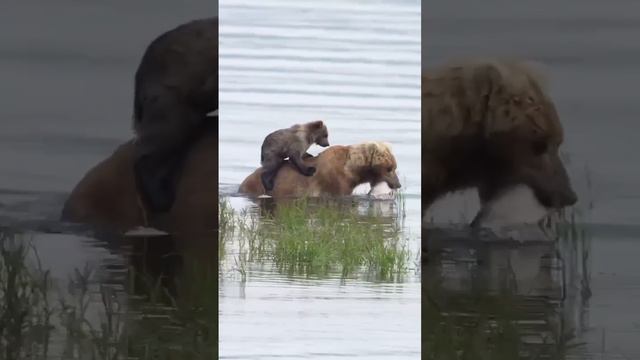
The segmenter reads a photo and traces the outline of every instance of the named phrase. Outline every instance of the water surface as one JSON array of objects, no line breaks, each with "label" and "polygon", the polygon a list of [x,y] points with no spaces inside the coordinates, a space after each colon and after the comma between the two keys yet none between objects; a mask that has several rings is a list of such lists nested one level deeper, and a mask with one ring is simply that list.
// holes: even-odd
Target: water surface
[{"label": "water surface", "polygon": [[[221,2],[220,87],[220,183],[222,195],[234,195],[239,183],[259,165],[260,146],[265,136],[272,131],[298,123],[321,119],[328,125],[330,144],[352,144],[373,140],[391,142],[398,164],[398,170],[406,200],[406,215],[403,233],[415,255],[419,246],[420,136],[419,74],[420,68],[419,5],[417,1],[364,2],[360,1],[230,1]],[[420,284],[413,264],[402,280],[392,282],[369,279],[361,273],[345,280],[338,273],[320,277],[292,276],[278,272],[271,264],[245,263],[246,279],[234,270],[238,252],[231,249],[226,258],[220,286],[220,357],[231,359],[331,359],[335,358],[398,359],[418,359],[420,352],[419,338]],[[235,208],[253,207],[252,203],[240,198],[231,198]],[[316,146],[309,150],[315,155],[323,149]]]}]

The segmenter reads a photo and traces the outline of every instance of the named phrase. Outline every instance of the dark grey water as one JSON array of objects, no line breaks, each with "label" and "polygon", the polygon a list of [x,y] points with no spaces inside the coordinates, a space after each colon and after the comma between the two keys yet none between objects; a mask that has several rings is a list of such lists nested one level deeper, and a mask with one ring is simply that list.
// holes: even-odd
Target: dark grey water
[{"label": "dark grey water", "polygon": [[[563,150],[570,155],[570,172],[581,199],[578,205],[584,212],[593,238],[590,258],[592,296],[586,306],[587,320],[583,336],[589,342],[587,354],[579,357],[608,358],[640,358],[640,346],[637,342],[640,317],[638,302],[640,280],[638,276],[637,255],[640,250],[640,233],[637,229],[640,219],[638,189],[640,174],[633,160],[640,147],[635,135],[640,109],[636,90],[640,75],[636,68],[640,50],[636,40],[640,35],[640,4],[632,1],[551,1],[519,2],[492,0],[483,2],[460,1],[423,1],[423,38],[422,57],[424,66],[430,66],[461,57],[513,56],[540,62],[546,68],[552,92],[565,128],[566,141]],[[450,197],[436,205],[435,216],[441,220],[471,219],[478,207],[473,192]],[[594,209],[587,211],[589,200],[594,202]]]}]

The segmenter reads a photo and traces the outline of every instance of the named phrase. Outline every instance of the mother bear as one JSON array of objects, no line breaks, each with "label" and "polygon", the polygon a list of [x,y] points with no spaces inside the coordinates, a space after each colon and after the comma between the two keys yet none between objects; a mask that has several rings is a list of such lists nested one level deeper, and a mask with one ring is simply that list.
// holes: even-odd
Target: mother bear
[{"label": "mother bear", "polygon": [[[355,187],[360,184],[368,183],[372,186],[385,181],[391,189],[397,189],[401,187],[396,171],[397,166],[395,158],[388,144],[381,142],[366,142],[360,144],[345,146],[332,146],[325,150],[316,157],[308,157],[304,158],[306,165],[313,166],[317,169],[313,176],[302,175],[291,163],[287,162],[278,172],[275,179],[275,186],[271,193],[274,198],[283,197],[322,196],[342,196],[351,195]],[[255,196],[266,194],[261,178],[263,169],[259,168],[247,177],[240,185],[239,192]]]},{"label": "mother bear", "polygon": [[524,62],[491,60],[449,65],[423,73],[422,80],[422,202],[423,215],[432,203],[444,194],[467,188],[477,188],[482,205],[496,197],[500,191],[513,185],[526,184],[532,189],[539,202],[547,208],[560,208],[575,204],[577,198],[559,155],[559,148],[563,141],[563,130],[554,104],[544,88],[540,75]]}]

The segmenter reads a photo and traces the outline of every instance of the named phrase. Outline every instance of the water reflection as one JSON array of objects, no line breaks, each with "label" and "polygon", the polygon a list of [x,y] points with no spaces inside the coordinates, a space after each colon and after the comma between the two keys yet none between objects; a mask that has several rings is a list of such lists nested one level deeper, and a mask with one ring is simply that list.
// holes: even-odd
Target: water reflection
[{"label": "water reflection", "polygon": [[[479,357],[498,359],[563,359],[582,351],[580,337],[587,329],[586,316],[590,295],[590,240],[584,233],[574,228],[559,232],[557,237],[548,237],[538,228],[521,228],[523,236],[517,240],[480,235],[465,228],[429,228],[424,230],[429,248],[428,261],[425,265],[423,281],[423,354],[428,359]],[[451,339],[442,338],[446,333]]]},{"label": "water reflection", "polygon": [[[0,246],[0,304],[0,342],[4,358],[13,359],[28,357],[36,359],[118,359],[122,358],[145,359],[157,358],[157,354],[184,359],[213,358],[217,351],[217,283],[210,255],[214,249],[209,249],[207,263],[200,255],[206,247],[184,246],[185,240],[170,237],[140,238],[125,238],[102,234],[99,240],[64,234],[59,235],[37,234],[30,236],[26,233],[3,231]],[[51,248],[72,250],[67,259],[53,258],[47,254]],[[207,248],[213,247],[216,239],[209,236]],[[83,256],[75,256],[72,249],[81,249]],[[206,239],[200,236],[198,242]]]}]

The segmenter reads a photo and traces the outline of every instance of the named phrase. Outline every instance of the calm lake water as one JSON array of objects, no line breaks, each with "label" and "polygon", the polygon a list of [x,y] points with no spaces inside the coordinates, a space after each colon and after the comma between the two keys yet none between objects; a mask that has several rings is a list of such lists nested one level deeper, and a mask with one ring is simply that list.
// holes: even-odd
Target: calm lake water
[{"label": "calm lake water", "polygon": [[[584,220],[592,237],[589,262],[591,296],[585,303],[585,321],[580,327],[582,338],[588,342],[586,351],[577,358],[614,359],[640,359],[640,346],[636,340],[640,334],[640,279],[637,262],[640,251],[640,199],[637,185],[640,181],[640,172],[634,164],[633,155],[640,151],[640,146],[635,136],[640,109],[635,90],[640,79],[637,67],[640,51],[636,40],[640,34],[640,3],[629,1],[557,1],[516,2],[491,0],[481,2],[461,1],[455,2],[423,1],[423,65],[430,66],[463,57],[512,56],[538,61],[546,68],[552,93],[565,129],[564,151],[570,155],[570,174],[581,199],[578,205],[586,214]],[[436,205],[434,213],[440,221],[458,221],[461,216],[471,219],[478,207],[473,193],[462,193]],[[587,211],[589,200],[594,202],[594,209]]]},{"label": "calm lake water", "polygon": [[[221,1],[220,88],[220,184],[222,194],[233,196],[240,182],[259,165],[261,143],[268,132],[298,123],[321,119],[328,125],[331,144],[352,144],[373,140],[390,142],[398,162],[398,170],[405,196],[406,219],[403,231],[415,260],[420,236],[420,154],[420,114],[419,95],[420,51],[420,4],[416,1],[233,1]],[[278,272],[273,265],[249,261],[243,264],[246,271],[245,279],[236,271],[239,252],[232,246],[223,262],[220,290],[220,359],[331,359],[335,358],[398,359],[418,359],[420,355],[420,283],[413,263],[402,280],[391,282],[367,280],[360,276],[345,280],[337,273],[321,278],[288,275]],[[251,202],[234,196],[231,201],[235,208],[254,208]],[[315,154],[322,150],[315,146],[309,151]]]}]

